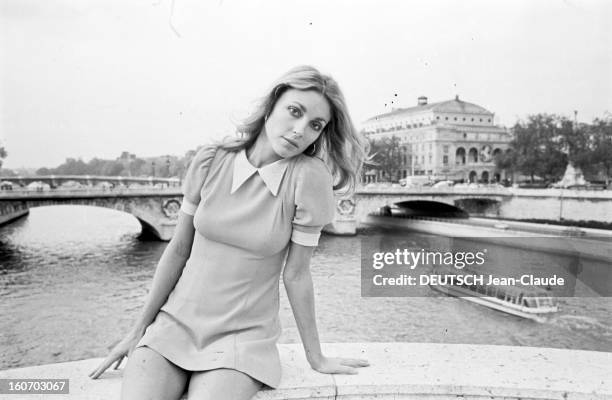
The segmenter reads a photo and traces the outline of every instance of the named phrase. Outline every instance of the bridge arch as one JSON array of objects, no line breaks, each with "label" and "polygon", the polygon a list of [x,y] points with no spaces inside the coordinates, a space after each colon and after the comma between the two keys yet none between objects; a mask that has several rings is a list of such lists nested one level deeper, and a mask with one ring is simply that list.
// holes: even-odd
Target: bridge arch
[{"label": "bridge arch", "polygon": [[170,240],[173,234],[181,204],[181,195],[176,193],[159,191],[155,194],[139,193],[119,193],[102,195],[102,194],[88,196],[62,197],[53,191],[37,193],[38,197],[20,198],[18,193],[11,199],[2,200],[3,205],[2,210],[21,209],[26,210],[30,208],[57,205],[78,205],[107,208],[133,215],[140,223],[143,233],[151,235],[161,240],[166,241]]},{"label": "bridge arch", "polygon": [[501,203],[498,199],[484,198],[472,197],[464,198],[458,199],[454,201],[455,206],[463,210],[473,216],[498,216],[500,211]]},{"label": "bridge arch", "polygon": [[399,202],[393,204],[403,211],[397,212],[398,216],[409,217],[427,217],[450,218],[468,218],[469,214],[460,208],[456,206],[441,202],[432,200],[408,200]]}]

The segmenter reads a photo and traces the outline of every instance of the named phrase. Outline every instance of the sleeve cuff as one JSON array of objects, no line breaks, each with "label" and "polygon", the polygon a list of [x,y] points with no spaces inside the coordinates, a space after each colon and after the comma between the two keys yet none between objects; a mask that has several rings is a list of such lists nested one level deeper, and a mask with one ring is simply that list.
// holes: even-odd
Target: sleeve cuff
[{"label": "sleeve cuff", "polygon": [[317,246],[320,235],[320,232],[314,233],[307,233],[300,231],[294,229],[292,232],[291,241],[298,244],[305,246]]},{"label": "sleeve cuff", "polygon": [[182,203],[180,209],[182,211],[186,214],[189,215],[194,216],[197,208],[197,205],[190,202],[184,197],[183,198]]}]

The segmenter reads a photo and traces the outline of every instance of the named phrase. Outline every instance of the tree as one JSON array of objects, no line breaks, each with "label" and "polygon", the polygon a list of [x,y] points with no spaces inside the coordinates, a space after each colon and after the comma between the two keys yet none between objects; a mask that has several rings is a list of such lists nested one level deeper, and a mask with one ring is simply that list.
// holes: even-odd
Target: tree
[{"label": "tree", "polygon": [[513,164],[514,168],[523,174],[530,176],[532,183],[536,175],[549,180],[555,180],[560,178],[564,173],[568,160],[567,152],[577,154],[577,149],[584,144],[574,131],[571,121],[564,117],[546,114],[536,114],[528,117],[527,121],[518,121],[513,128],[514,137],[510,144],[512,154],[499,157],[501,164]]},{"label": "tree", "polygon": [[3,146],[0,146],[0,168],[1,168],[3,163],[3,159],[5,159],[6,158],[8,154]]},{"label": "tree", "polygon": [[601,171],[605,176],[606,184],[609,184],[612,173],[612,118],[606,119],[595,119],[592,125],[589,126],[589,133],[588,135],[592,145],[592,151],[589,155],[589,161],[596,171]]},{"label": "tree", "polygon": [[36,170],[36,175],[43,176],[53,175],[52,171],[45,167],[43,167]]},{"label": "tree", "polygon": [[373,168],[377,169],[388,179],[392,181],[396,181],[400,170],[402,167],[402,158],[400,146],[400,139],[394,135],[392,136],[377,140],[370,141],[370,154],[372,154],[370,162]]}]

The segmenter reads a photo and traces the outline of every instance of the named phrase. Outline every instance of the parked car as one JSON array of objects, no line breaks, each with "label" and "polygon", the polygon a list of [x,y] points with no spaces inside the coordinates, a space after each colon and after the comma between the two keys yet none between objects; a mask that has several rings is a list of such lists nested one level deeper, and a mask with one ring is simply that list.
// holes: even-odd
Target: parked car
[{"label": "parked car", "polygon": [[434,188],[439,188],[452,187],[454,184],[454,182],[450,180],[445,180],[437,182],[431,186]]},{"label": "parked car", "polygon": [[69,189],[76,188],[81,188],[83,185],[80,183],[76,181],[72,180],[68,180],[60,184],[60,187],[63,188]]},{"label": "parked car", "polygon": [[0,183],[0,190],[12,190],[13,188],[13,183],[9,181],[3,181],[1,182]]},{"label": "parked car", "polygon": [[30,190],[43,191],[47,191],[51,189],[50,185],[41,181],[34,181],[27,185],[27,189]]}]

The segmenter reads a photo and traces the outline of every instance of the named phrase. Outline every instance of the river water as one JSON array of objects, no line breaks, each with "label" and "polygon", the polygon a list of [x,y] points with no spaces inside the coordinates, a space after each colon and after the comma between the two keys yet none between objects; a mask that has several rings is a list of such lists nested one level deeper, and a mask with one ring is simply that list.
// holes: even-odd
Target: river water
[{"label": "river water", "polygon": [[[104,356],[109,346],[129,330],[141,309],[158,260],[167,244],[140,238],[140,225],[132,216],[111,210],[78,206],[55,206],[31,209],[30,215],[0,229],[0,369],[4,369]],[[537,323],[492,310],[460,299],[429,296],[423,297],[361,297],[360,276],[360,240],[382,234],[379,229],[368,229],[353,237],[323,236],[312,261],[318,325],[322,342],[424,342],[510,345],[605,351],[612,352],[612,298],[560,298],[561,311],[545,323]],[[281,290],[281,321],[284,328],[280,343],[299,343],[299,336],[285,293]],[[425,243],[436,238],[424,234],[406,233]]]}]

